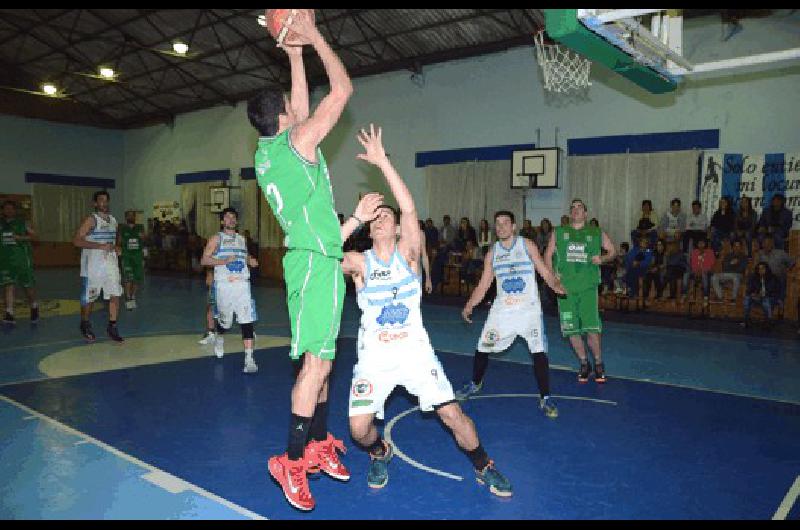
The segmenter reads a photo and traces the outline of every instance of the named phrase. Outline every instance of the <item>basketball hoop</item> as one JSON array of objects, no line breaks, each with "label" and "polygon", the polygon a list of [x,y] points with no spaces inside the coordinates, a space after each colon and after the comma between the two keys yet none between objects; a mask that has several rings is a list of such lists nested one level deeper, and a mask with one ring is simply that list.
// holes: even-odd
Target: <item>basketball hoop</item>
[{"label": "basketball hoop", "polygon": [[534,35],[536,50],[536,58],[543,71],[545,90],[561,94],[566,94],[588,88],[591,84],[589,77],[591,62],[565,47],[553,44],[549,45],[544,43],[544,31],[540,31]]}]

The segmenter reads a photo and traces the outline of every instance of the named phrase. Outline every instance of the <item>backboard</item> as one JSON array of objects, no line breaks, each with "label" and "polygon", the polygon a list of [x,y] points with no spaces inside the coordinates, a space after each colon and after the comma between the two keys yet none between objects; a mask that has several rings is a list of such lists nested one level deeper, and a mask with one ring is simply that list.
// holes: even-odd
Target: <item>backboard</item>
[{"label": "backboard", "polygon": [[530,188],[545,189],[558,187],[558,167],[559,157],[558,148],[542,148],[544,149],[521,150],[512,151],[512,160],[511,189],[525,189]]}]

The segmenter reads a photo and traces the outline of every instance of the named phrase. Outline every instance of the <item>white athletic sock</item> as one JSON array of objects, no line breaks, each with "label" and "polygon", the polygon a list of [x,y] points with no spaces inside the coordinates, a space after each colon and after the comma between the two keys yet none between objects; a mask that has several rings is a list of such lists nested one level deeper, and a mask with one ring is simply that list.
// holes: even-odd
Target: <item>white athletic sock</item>
[{"label": "white athletic sock", "polygon": [[38,302],[34,301],[36,302],[33,302],[30,306],[30,307],[36,309],[34,308],[38,308]]}]

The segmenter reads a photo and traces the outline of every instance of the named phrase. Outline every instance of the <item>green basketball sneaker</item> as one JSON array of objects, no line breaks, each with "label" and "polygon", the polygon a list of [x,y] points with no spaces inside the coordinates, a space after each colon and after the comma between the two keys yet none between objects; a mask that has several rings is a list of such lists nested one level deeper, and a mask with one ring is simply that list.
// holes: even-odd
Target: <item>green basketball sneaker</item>
[{"label": "green basketball sneaker", "polygon": [[494,466],[494,462],[490,460],[486,467],[480,471],[476,470],[476,479],[478,483],[488,486],[491,493],[497,496],[504,497],[509,497],[513,495],[513,491],[510,483],[507,478],[498,471]]},{"label": "green basketball sneaker", "polygon": [[389,477],[388,472],[388,465],[393,455],[393,448],[391,444],[385,441],[384,440],[385,451],[383,457],[376,457],[370,454],[371,462],[369,468],[367,479],[369,487],[375,489],[383,488],[388,482]]}]

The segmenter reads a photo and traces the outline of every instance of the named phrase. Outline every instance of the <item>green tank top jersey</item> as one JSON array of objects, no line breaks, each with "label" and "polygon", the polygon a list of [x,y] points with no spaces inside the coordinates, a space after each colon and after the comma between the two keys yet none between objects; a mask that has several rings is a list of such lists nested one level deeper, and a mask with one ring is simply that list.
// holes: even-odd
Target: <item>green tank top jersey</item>
[{"label": "green tank top jersey", "polygon": [[143,245],[142,238],[144,230],[143,225],[137,224],[132,227],[126,224],[123,224],[118,227],[123,255],[129,255],[133,256],[142,254]]},{"label": "green tank top jersey", "polygon": [[4,218],[0,218],[0,255],[8,257],[30,254],[32,248],[30,242],[26,241],[18,241],[14,238],[14,234],[23,236],[27,234],[27,228],[26,223],[23,219],[17,218],[8,221]]},{"label": "green tank top jersey", "polygon": [[318,147],[317,152],[318,163],[314,164],[303,158],[290,142],[290,128],[274,137],[259,137],[255,158],[255,170],[258,183],[271,207],[285,234],[285,245],[289,250],[296,249],[308,250],[339,259],[343,257],[340,226],[335,209],[330,179],[326,162]]},{"label": "green tank top jersey", "polygon": [[577,292],[595,287],[601,282],[600,267],[592,263],[592,257],[601,254],[602,231],[597,227],[585,226],[581,229],[576,229],[570,226],[563,227],[559,226],[555,228],[556,247],[554,267],[567,291]]}]

